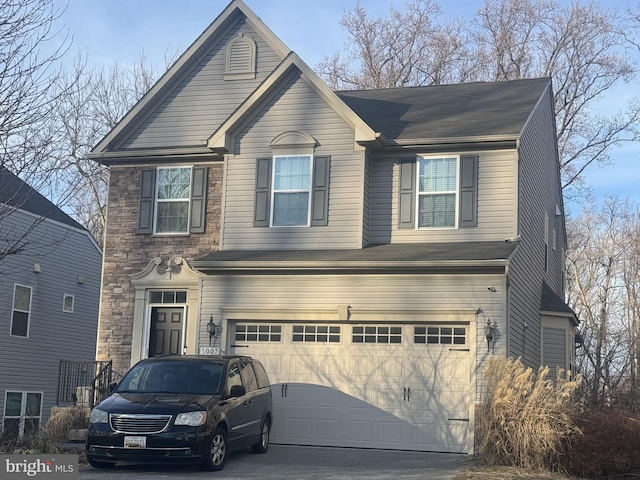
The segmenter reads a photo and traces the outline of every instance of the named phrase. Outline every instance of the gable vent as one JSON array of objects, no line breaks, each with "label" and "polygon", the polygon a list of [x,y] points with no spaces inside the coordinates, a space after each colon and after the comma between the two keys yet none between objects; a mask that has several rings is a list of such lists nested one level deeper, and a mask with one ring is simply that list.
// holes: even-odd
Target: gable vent
[{"label": "gable vent", "polygon": [[224,80],[255,79],[256,49],[255,42],[249,37],[243,34],[239,35],[231,39],[226,46],[226,60],[224,76]]}]

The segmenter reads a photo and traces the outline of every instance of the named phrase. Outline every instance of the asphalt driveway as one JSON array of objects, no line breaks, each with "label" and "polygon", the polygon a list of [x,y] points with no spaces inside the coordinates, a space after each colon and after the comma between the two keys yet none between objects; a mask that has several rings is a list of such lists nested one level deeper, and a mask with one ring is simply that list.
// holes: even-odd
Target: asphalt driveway
[{"label": "asphalt driveway", "polygon": [[231,454],[224,469],[220,472],[203,472],[193,466],[160,466],[120,465],[113,469],[98,470],[86,465],[80,465],[79,472],[79,480],[121,480],[158,479],[185,480],[189,479],[244,480],[251,478],[262,480],[302,479],[309,480],[362,480],[448,480],[457,472],[471,464],[473,458],[468,455],[339,448],[283,446],[271,445],[268,452],[263,455],[243,451]]}]

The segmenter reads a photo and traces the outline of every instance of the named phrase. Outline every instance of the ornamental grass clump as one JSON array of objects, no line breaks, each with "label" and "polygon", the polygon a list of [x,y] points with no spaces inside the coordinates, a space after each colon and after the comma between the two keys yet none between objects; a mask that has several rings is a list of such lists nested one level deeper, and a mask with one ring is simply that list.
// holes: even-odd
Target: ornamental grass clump
[{"label": "ornamental grass clump", "polygon": [[477,453],[480,460],[487,465],[513,466],[527,469],[544,470],[560,470],[559,457],[568,441],[581,434],[571,418],[576,409],[573,394],[580,381],[569,381],[560,373],[555,383],[547,377],[549,368],[540,368],[536,374],[532,369],[523,365],[520,359],[495,357],[488,360],[485,366],[483,397],[476,416]]}]

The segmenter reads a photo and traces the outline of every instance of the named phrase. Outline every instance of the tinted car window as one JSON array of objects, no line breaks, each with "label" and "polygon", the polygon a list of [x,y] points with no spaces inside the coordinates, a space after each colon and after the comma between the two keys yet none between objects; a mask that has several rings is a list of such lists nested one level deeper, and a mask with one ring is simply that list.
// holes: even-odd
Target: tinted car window
[{"label": "tinted car window", "polygon": [[224,365],[210,362],[164,362],[150,362],[137,365],[129,371],[118,385],[117,392],[151,393],[155,392],[166,393],[186,393],[213,394],[218,393],[220,386],[220,381]]},{"label": "tinted car window", "polygon": [[253,362],[253,366],[255,371],[259,388],[264,388],[269,387],[270,383],[268,377],[264,368],[259,362]]},{"label": "tinted car window", "polygon": [[229,393],[234,385],[242,385],[242,380],[240,372],[239,364],[236,363],[230,366],[227,378],[227,390]]},{"label": "tinted car window", "polygon": [[243,362],[238,365],[240,365],[242,378],[247,392],[256,391],[258,388],[257,380],[254,371],[249,362]]}]

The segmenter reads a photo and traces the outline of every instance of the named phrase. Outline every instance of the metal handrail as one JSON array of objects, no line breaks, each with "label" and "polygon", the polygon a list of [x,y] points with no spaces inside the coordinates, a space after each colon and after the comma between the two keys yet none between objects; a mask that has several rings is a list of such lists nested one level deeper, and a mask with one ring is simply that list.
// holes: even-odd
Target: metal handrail
[{"label": "metal handrail", "polygon": [[112,361],[98,361],[88,362],[61,360],[59,364],[58,384],[56,406],[83,405],[92,408],[104,398],[108,392],[108,386],[112,379]]}]

